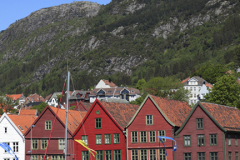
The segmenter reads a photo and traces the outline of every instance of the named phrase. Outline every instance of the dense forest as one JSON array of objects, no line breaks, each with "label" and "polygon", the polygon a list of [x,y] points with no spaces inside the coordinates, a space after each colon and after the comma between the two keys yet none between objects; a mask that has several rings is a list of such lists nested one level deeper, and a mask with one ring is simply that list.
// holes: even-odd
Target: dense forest
[{"label": "dense forest", "polygon": [[[210,0],[137,0],[135,3],[146,5],[144,7],[131,13],[126,13],[126,7],[133,3],[127,1],[113,0],[109,5],[102,6],[97,15],[92,17],[67,17],[60,21],[46,25],[31,32],[27,33],[14,31],[15,27],[10,28],[0,33],[1,44],[0,47],[0,57],[1,61],[0,70],[0,82],[1,94],[5,94],[24,93],[25,96],[35,92],[43,96],[50,94],[57,91],[61,91],[66,76],[67,70],[71,70],[72,80],[72,84],[71,89],[89,89],[93,86],[101,79],[110,79],[119,86],[122,85],[135,86],[140,79],[148,80],[154,77],[165,77],[170,76],[182,80],[192,75],[197,75],[201,66],[220,65],[229,70],[234,70],[239,67],[240,57],[240,51],[239,47],[240,37],[240,5],[238,0],[229,0],[227,5],[223,5],[223,1],[210,5],[206,5]],[[153,35],[155,29],[166,24],[171,24],[174,17],[178,18],[178,24],[182,23],[189,22],[188,27],[182,31],[180,25],[176,25],[166,39],[162,36],[157,37]],[[113,70],[117,64],[110,63],[112,57],[116,58],[129,59],[133,57],[138,57],[139,64],[132,66],[127,65],[125,70],[117,71]],[[29,42],[33,41],[35,37],[49,33],[51,30],[58,33],[48,40],[40,42],[37,46],[30,46]],[[198,25],[190,25],[191,18],[201,15],[208,15],[211,17],[209,21],[204,21]],[[89,49],[82,49],[85,45],[94,36],[99,45],[95,48]],[[72,35],[68,34],[71,30],[75,29],[80,26],[85,30],[79,35]],[[13,55],[23,48],[26,48],[23,57]],[[43,76],[36,76],[36,72],[42,67],[45,70]],[[219,6],[222,10],[222,13],[217,15],[213,13]],[[124,28],[115,35],[112,32],[120,27]],[[116,7],[119,13],[112,13]],[[84,64],[88,67],[83,69]],[[11,56],[8,58],[9,52]],[[128,74],[127,69],[130,70]]]}]

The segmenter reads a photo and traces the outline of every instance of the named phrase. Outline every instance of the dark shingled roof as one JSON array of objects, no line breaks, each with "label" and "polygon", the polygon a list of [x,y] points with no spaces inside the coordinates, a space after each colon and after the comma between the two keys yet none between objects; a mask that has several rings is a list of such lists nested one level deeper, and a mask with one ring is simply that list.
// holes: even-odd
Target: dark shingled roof
[{"label": "dark shingled roof", "polygon": [[151,96],[155,102],[158,106],[172,123],[175,125],[180,127],[187,117],[191,111],[191,107],[189,106],[188,102],[175,100],[172,100],[164,98],[151,95]]},{"label": "dark shingled roof", "polygon": [[124,129],[129,122],[132,118],[139,107],[138,105],[128,104],[121,103],[105,102],[100,102],[111,115],[120,126]]},{"label": "dark shingled roof", "polygon": [[225,129],[231,131],[240,131],[240,112],[237,108],[233,107],[226,106],[217,104],[201,102],[201,104],[214,119]]}]

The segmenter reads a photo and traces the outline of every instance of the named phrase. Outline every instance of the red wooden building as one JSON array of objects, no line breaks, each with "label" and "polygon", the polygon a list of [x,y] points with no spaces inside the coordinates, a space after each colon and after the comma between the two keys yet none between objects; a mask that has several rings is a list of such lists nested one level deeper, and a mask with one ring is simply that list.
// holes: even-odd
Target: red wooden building
[{"label": "red wooden building", "polygon": [[[100,160],[126,160],[125,147],[125,134],[124,129],[128,122],[129,122],[139,106],[135,105],[119,103],[105,102],[100,102],[99,100],[95,100],[93,104],[77,130],[75,131],[74,135],[74,139],[79,140],[79,139],[84,140],[86,144],[88,144],[89,148],[93,149],[97,151],[97,158]],[[76,142],[75,142],[74,146],[75,152],[75,160],[82,160],[97,159],[90,155],[86,149]]]},{"label": "red wooden building", "polygon": [[175,159],[182,160],[235,160],[239,160],[239,156],[240,146],[239,142],[240,136],[240,112],[237,108],[215,104],[210,103],[198,102],[185,121],[181,127],[176,133],[176,139],[178,146],[178,148],[175,154]]},{"label": "red wooden building", "polygon": [[166,99],[159,97],[148,95],[126,127],[127,137],[127,154],[128,160],[139,160],[137,159],[146,160],[172,160],[174,156],[172,151],[173,147],[173,144],[171,140],[164,140],[167,151],[167,158],[165,155],[165,150],[163,145],[157,137],[158,136],[164,136],[173,137],[175,132],[179,129],[182,124],[191,111],[191,109],[187,102]]},{"label": "red wooden building", "polygon": [[[29,128],[25,135],[25,146],[26,160],[39,160],[43,159],[46,149],[48,141],[55,117],[58,108],[47,106],[33,123],[33,129]],[[63,160],[64,158],[65,139],[66,112],[67,111],[63,109],[59,109],[50,142],[47,153],[47,159],[56,160]],[[83,112],[70,110],[68,116],[68,144],[67,155],[68,155],[67,159],[72,160],[74,157],[74,144],[73,133],[77,128],[86,114],[88,112]]]}]

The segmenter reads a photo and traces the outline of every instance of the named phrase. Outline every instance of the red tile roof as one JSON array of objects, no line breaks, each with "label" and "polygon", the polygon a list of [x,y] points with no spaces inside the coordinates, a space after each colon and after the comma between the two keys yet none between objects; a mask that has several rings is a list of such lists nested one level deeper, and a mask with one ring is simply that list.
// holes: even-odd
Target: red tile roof
[{"label": "red tile roof", "polygon": [[110,83],[109,80],[106,80],[102,79],[105,84],[110,86],[111,87],[116,87],[116,85],[111,81]]},{"label": "red tile roof", "polygon": [[129,122],[132,118],[137,110],[138,110],[139,106],[140,105],[127,104],[121,103],[105,102],[101,101],[103,102],[100,102],[111,115],[120,126],[124,129]]},{"label": "red tile roof", "polygon": [[17,115],[31,115],[35,116],[36,115],[37,109],[28,109],[22,108],[19,110],[19,114]]},{"label": "red tile roof", "polygon": [[45,101],[49,100],[51,98],[52,94],[49,95],[45,97]]},{"label": "red tile roof", "polygon": [[172,100],[164,98],[151,95],[150,95],[158,106],[163,112],[168,119],[175,125],[180,127],[187,117],[191,111],[191,107],[189,106],[188,102],[175,100]]},{"label": "red tile roof", "polygon": [[231,131],[240,131],[240,112],[237,108],[233,107],[226,106],[217,104],[201,102],[201,104],[214,119],[225,129]]},{"label": "red tile roof", "polygon": [[214,86],[212,84],[206,83],[206,85],[205,83],[206,87],[212,88]]},{"label": "red tile roof", "polygon": [[184,83],[190,79],[190,77],[187,78],[180,82],[183,83]]},{"label": "red tile roof", "polygon": [[45,99],[41,96],[39,96],[39,95],[35,93],[30,95],[24,100],[28,101],[39,102],[45,102]]},{"label": "red tile roof", "polygon": [[[72,110],[69,110],[68,119],[68,128],[73,134],[74,132],[77,128],[85,116],[87,112],[84,111],[84,112]],[[64,109],[59,109],[58,114],[57,116],[58,116],[61,121],[62,121],[65,126],[66,124],[66,110]],[[57,110],[58,108],[53,107],[49,106],[53,112],[57,113]]]},{"label": "red tile roof", "polygon": [[7,94],[5,95],[13,100],[16,100],[21,98],[22,94],[17,94],[9,95]]},{"label": "red tile roof", "polygon": [[31,125],[31,121],[33,123],[36,119],[36,117],[35,116],[23,115],[8,115],[8,116],[18,128],[23,134],[28,130],[28,127],[29,129]]}]

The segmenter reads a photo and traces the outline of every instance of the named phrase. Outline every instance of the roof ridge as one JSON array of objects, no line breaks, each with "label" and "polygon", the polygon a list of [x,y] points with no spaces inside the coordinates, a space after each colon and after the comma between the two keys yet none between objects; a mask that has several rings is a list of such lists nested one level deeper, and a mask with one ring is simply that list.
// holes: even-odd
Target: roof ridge
[{"label": "roof ridge", "polygon": [[212,104],[225,107],[234,109],[238,109],[236,107],[230,106],[219,104],[214,103],[210,102],[199,102],[201,103],[205,103]]}]

